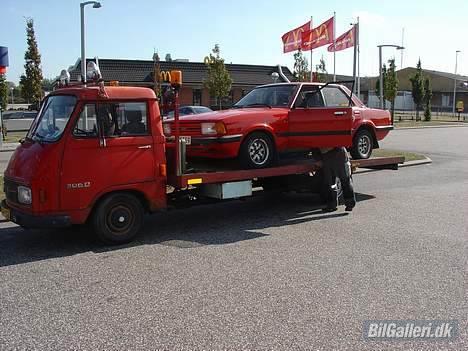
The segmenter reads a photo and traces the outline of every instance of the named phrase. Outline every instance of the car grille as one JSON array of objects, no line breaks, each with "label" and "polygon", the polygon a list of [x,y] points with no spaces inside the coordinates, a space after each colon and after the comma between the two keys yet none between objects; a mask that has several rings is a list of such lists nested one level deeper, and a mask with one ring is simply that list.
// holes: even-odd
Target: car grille
[{"label": "car grille", "polygon": [[17,197],[18,189],[18,184],[8,179],[4,179],[4,192],[7,200],[13,203],[18,203],[18,195]]},{"label": "car grille", "polygon": [[[201,126],[199,122],[180,122],[179,125],[180,135],[183,136],[196,136],[201,135]],[[174,129],[174,124],[172,126]]]}]

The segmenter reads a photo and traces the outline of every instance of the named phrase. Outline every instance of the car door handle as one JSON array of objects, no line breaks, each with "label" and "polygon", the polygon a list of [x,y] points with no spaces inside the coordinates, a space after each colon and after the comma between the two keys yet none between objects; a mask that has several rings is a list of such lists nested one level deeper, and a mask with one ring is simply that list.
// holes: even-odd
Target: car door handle
[{"label": "car door handle", "polygon": [[138,149],[151,149],[152,146],[150,145],[146,145],[142,146],[139,146]]},{"label": "car door handle", "polygon": [[335,111],[334,114],[335,116],[339,116],[346,115],[346,111]]}]

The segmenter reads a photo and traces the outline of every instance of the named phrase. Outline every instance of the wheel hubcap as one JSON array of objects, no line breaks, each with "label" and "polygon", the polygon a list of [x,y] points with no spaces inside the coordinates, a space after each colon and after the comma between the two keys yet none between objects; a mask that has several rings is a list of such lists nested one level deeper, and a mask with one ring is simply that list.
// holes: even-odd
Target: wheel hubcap
[{"label": "wheel hubcap", "polygon": [[363,135],[359,140],[358,147],[359,153],[364,156],[365,156],[369,153],[370,149],[371,142],[369,137],[367,135]]},{"label": "wheel hubcap", "polygon": [[248,149],[249,151],[249,155],[252,162],[257,165],[261,165],[265,164],[269,157],[269,153],[270,153],[267,143],[262,139],[254,139],[250,144]]},{"label": "wheel hubcap", "polygon": [[119,204],[109,210],[106,220],[106,223],[109,229],[117,235],[122,234],[126,234],[133,225],[135,220],[133,213],[127,206]]}]

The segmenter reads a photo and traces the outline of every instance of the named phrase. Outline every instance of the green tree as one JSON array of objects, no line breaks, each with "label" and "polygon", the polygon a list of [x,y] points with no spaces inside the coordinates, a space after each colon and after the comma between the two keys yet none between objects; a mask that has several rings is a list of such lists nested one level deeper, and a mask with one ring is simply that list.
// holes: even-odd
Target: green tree
[{"label": "green tree", "polygon": [[327,81],[328,73],[326,69],[326,64],[324,59],[323,56],[322,56],[318,65],[316,65],[317,78],[315,79],[319,82],[323,82],[325,83]]},{"label": "green tree", "polygon": [[34,103],[39,103],[43,95],[41,86],[43,77],[42,74],[41,63],[41,59],[35,35],[33,19],[28,18],[26,22],[27,44],[28,48],[25,53],[25,74],[22,75],[20,79],[21,89],[23,97],[29,102]]},{"label": "green tree", "polygon": [[6,79],[5,74],[0,74],[0,109],[4,111],[5,111],[7,107],[8,101],[9,88]]},{"label": "green tree", "polygon": [[415,74],[410,77],[410,81],[412,86],[412,94],[413,100],[416,106],[416,120],[418,121],[420,120],[419,111],[421,110],[425,93],[424,88],[424,78],[421,65],[421,60],[419,59],[417,66],[417,70]]},{"label": "green tree", "polygon": [[54,84],[55,80],[54,79],[44,78],[43,80],[42,78],[41,87],[43,92],[51,92],[53,89]]},{"label": "green tree", "polygon": [[302,51],[299,49],[294,55],[294,69],[293,74],[296,80],[302,82],[306,81],[310,81],[310,73],[309,71],[307,58],[303,55]]},{"label": "green tree", "polygon": [[424,115],[425,121],[430,121],[432,116],[431,113],[431,103],[433,94],[431,84],[430,78],[429,77],[425,77],[424,82],[424,108],[425,106]]},{"label": "green tree", "polygon": [[[386,108],[386,97],[385,90],[386,84],[387,68],[385,64],[383,64],[382,69],[383,88],[383,106],[385,110]],[[380,101],[380,77],[378,77],[376,83],[375,88],[377,96],[379,99]]]},{"label": "green tree", "polygon": [[224,64],[224,59],[220,55],[220,48],[218,44],[216,44],[209,55],[205,60],[206,65],[208,73],[207,78],[204,82],[204,85],[208,90],[211,96],[216,98],[219,104],[219,108],[222,109],[222,99],[228,96],[231,90],[232,83],[232,79],[229,73]]},{"label": "green tree", "polygon": [[389,66],[386,72],[384,82],[384,96],[386,100],[390,101],[391,105],[390,112],[391,110],[391,120],[393,125],[394,120],[394,116],[395,100],[397,95],[399,83],[396,72],[395,58],[388,60]]}]

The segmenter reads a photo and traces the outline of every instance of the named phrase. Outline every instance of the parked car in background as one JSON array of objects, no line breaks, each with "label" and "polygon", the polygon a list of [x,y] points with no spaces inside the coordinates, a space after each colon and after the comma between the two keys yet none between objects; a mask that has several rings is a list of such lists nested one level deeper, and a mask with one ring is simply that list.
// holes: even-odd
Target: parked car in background
[{"label": "parked car in background", "polygon": [[[179,112],[180,116],[198,114],[209,112],[213,112],[213,110],[207,107],[203,106],[183,106],[179,108]],[[170,111],[167,116],[166,118],[173,118],[174,116],[174,111]]]},{"label": "parked car in background", "polygon": [[[226,158],[239,158],[245,168],[264,168],[274,164],[279,154],[290,152],[307,152],[316,148],[343,146],[349,147],[353,158],[369,158],[373,149],[378,147],[378,141],[384,138],[393,128],[389,111],[368,108],[355,96],[350,97],[351,91],[344,86],[336,84],[310,83],[289,83],[273,84],[257,87],[244,97],[229,110],[212,112],[199,115],[183,115],[180,120],[180,133],[190,144],[187,148],[187,157]],[[164,121],[164,131],[167,136],[172,136],[172,121]]]},{"label": "parked car in background", "polygon": [[5,111],[2,115],[3,122],[6,130],[10,132],[15,131],[28,131],[33,121],[37,114],[36,110],[35,112],[24,111],[18,111],[8,110],[10,111]]}]

